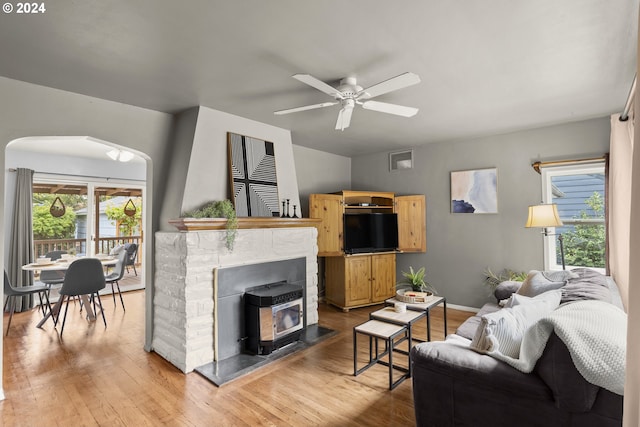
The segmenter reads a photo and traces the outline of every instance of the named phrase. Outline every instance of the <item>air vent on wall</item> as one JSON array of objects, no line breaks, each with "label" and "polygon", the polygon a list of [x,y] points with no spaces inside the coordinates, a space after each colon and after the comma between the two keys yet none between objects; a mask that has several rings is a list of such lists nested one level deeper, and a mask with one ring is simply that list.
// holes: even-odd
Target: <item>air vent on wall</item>
[{"label": "air vent on wall", "polygon": [[389,163],[390,171],[409,169],[413,167],[413,150],[406,150],[404,151],[393,152],[389,154]]}]

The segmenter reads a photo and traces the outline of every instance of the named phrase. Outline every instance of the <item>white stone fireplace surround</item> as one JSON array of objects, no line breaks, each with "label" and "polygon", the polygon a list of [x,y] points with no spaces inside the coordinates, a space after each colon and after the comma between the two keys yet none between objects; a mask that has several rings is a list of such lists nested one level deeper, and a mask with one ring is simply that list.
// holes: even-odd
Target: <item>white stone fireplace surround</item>
[{"label": "white stone fireplace surround", "polygon": [[193,371],[197,367],[214,361],[214,270],[218,268],[283,260],[302,257],[306,258],[306,315],[307,325],[316,324],[318,320],[317,257],[317,231],[315,227],[299,222],[305,220],[289,220],[293,227],[286,225],[282,228],[265,228],[239,229],[233,252],[229,252],[225,246],[225,231],[187,227],[180,231],[155,233],[155,289],[154,306],[153,350],[185,373]]}]

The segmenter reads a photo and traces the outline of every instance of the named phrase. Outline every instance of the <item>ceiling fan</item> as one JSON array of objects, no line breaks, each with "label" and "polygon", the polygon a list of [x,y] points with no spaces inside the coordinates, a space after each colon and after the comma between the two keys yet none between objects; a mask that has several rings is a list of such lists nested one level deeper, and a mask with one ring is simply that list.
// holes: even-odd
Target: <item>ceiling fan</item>
[{"label": "ceiling fan", "polygon": [[340,104],[342,108],[339,112],[335,130],[343,130],[349,127],[353,110],[356,104],[361,106],[365,109],[407,117],[411,117],[418,113],[416,108],[369,100],[380,95],[416,84],[420,82],[419,76],[411,72],[407,72],[364,89],[357,84],[356,76],[347,77],[341,80],[339,87],[335,88],[320,80],[308,74],[296,74],[292,77],[312,87],[333,97],[336,101],[326,102],[277,111],[273,114],[280,115],[332,106]]}]

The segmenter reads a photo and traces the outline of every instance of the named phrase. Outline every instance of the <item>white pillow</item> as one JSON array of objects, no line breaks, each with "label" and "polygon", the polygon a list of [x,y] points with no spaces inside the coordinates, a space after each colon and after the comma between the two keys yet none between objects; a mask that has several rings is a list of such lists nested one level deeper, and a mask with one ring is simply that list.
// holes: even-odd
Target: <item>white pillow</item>
[{"label": "white pillow", "polygon": [[565,285],[570,277],[575,274],[568,271],[543,271],[531,270],[519,289],[517,290],[517,294],[534,297],[550,290],[558,289]]},{"label": "white pillow", "polygon": [[481,321],[471,342],[470,348],[481,353],[488,353],[499,352],[514,359],[519,357],[521,341],[526,330],[540,319],[549,314],[559,306],[562,293],[560,289],[549,291],[532,298],[517,296],[512,301],[513,306],[504,308],[496,312],[490,313],[482,316]]},{"label": "white pillow", "polygon": [[499,302],[499,305],[503,307],[509,308],[525,303],[533,298],[515,293],[514,293],[507,299],[503,300]]}]

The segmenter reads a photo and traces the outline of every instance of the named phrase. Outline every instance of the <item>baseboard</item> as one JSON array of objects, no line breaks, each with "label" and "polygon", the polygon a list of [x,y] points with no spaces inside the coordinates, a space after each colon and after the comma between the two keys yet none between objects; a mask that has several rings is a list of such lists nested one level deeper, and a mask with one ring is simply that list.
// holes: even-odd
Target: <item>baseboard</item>
[{"label": "baseboard", "polygon": [[479,312],[480,308],[471,307],[453,304],[447,303],[447,308],[449,308],[464,311],[475,312],[475,313]]}]

